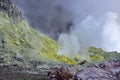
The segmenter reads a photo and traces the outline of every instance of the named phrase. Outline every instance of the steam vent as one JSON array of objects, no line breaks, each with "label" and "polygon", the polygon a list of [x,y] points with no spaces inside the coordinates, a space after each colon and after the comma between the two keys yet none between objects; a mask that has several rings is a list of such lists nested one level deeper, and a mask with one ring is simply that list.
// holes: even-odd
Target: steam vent
[{"label": "steam vent", "polygon": [[[102,49],[93,47],[89,47],[87,53],[82,53],[87,55],[86,56],[80,55],[79,55],[74,58],[69,57],[64,55],[60,55],[59,51],[62,47],[58,42],[54,40],[40,32],[32,28],[31,26],[23,15],[21,11],[10,1],[12,0],[0,0],[0,80],[89,80],[87,79],[94,80],[120,80],[120,60],[119,62],[120,57],[120,53],[114,52],[106,52]],[[107,75],[105,75],[101,74],[103,73]]]}]

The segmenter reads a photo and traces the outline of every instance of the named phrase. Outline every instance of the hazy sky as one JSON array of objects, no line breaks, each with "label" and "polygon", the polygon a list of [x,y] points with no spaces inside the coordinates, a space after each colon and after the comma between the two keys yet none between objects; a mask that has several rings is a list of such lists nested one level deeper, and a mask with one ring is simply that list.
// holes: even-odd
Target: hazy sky
[{"label": "hazy sky", "polygon": [[[25,13],[26,13],[26,10],[24,10],[26,4],[31,4],[32,1],[33,5],[35,3],[37,4],[31,7],[36,7],[37,10],[39,9],[37,7],[43,7],[41,6],[36,6],[38,5],[42,5],[37,1],[41,1],[45,3],[41,3],[44,5],[48,3],[49,1],[51,5],[55,5],[55,4],[57,5],[58,4],[62,5],[62,7],[72,12],[73,13],[75,13],[74,17],[75,16],[81,20],[85,17],[87,16],[85,15],[91,15],[96,16],[103,15],[104,13],[109,11],[110,13],[110,11],[119,13],[120,15],[120,0],[13,0],[14,2],[22,8]],[[24,3],[27,1],[28,1],[28,3]],[[49,4],[48,7],[50,7]],[[31,11],[32,13],[32,8]]]}]

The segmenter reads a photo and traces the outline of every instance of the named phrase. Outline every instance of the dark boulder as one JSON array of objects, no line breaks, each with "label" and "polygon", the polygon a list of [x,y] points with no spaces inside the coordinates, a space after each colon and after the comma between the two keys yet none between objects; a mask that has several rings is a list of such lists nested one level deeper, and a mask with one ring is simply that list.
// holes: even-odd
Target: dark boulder
[{"label": "dark boulder", "polygon": [[120,80],[120,60],[113,60],[106,62],[97,64],[95,65],[90,66],[87,68],[79,72],[76,76],[78,80]]}]

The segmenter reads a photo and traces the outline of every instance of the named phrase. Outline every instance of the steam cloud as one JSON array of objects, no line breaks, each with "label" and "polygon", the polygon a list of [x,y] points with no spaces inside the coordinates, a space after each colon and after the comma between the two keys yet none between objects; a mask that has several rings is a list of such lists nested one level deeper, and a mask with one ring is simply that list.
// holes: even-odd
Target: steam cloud
[{"label": "steam cloud", "polygon": [[[113,12],[108,12],[106,13],[102,16],[95,18],[97,17],[90,16],[86,17],[83,21],[76,25],[72,29],[70,33],[71,34],[61,34],[58,41],[59,41],[59,43],[63,45],[63,48],[59,51],[60,53],[68,55],[69,56],[76,57],[74,56],[78,54],[79,53],[80,53],[81,48],[88,46],[94,46],[102,48],[107,51],[120,51],[120,19],[119,19],[117,14]],[[68,51],[69,54],[66,54]]]},{"label": "steam cloud", "polygon": [[65,1],[60,2],[62,1],[60,0],[51,0],[53,1],[49,0],[18,0],[20,1],[16,0],[13,0],[13,2],[19,6],[20,6],[20,7],[23,11],[25,15],[29,21],[32,26],[36,29],[46,34],[52,38],[56,40],[58,39],[60,33],[61,34],[63,32],[68,33],[71,26],[72,26],[73,22],[72,23],[73,17],[73,13],[69,10],[64,7],[61,3],[63,2],[64,3]]},{"label": "steam cloud", "polygon": [[63,47],[58,51],[60,54],[64,54],[69,56],[74,57],[84,48],[88,47],[89,46],[93,46],[103,48],[104,50],[111,51],[116,51],[120,52],[120,41],[119,43],[120,37],[120,22],[119,13],[120,15],[119,5],[120,1],[118,0],[51,0],[18,0],[12,0],[22,8],[24,12],[31,24],[33,26],[51,37],[59,42]]},{"label": "steam cloud", "polygon": [[102,36],[102,40],[103,44],[102,42],[102,48],[108,51],[119,51],[120,53],[120,19],[119,19],[117,14],[115,13],[107,13],[106,16],[108,18],[104,19],[106,20],[104,25],[103,28]]}]

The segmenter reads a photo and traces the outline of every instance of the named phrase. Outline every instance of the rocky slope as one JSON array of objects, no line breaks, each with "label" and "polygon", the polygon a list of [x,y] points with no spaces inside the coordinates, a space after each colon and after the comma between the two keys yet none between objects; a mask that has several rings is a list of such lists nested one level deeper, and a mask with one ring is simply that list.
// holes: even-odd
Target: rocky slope
[{"label": "rocky slope", "polygon": [[[9,58],[8,61],[14,62],[13,58],[20,59],[23,61],[29,62],[30,61],[50,61],[48,60],[52,61],[65,62],[65,63],[76,64],[76,62],[72,59],[65,56],[59,55],[57,52],[60,47],[60,45],[58,43],[51,39],[47,36],[41,33],[30,27],[29,23],[25,20],[21,13],[16,7],[15,5],[10,2],[10,0],[1,0],[0,3],[1,7],[0,18],[0,49],[1,53]],[[17,24],[16,22],[17,20]]]},{"label": "rocky slope", "polygon": [[[71,58],[63,55],[59,55],[58,52],[58,51],[62,46],[61,47],[58,43],[47,36],[43,34],[32,28],[31,27],[27,21],[21,13],[16,7],[15,5],[10,2],[10,0],[0,0],[0,79],[3,80],[42,80],[46,79],[47,75],[51,68],[57,67],[58,70],[54,70],[58,72],[62,72],[60,66],[65,66],[69,67],[72,66],[78,70],[76,71],[80,71],[86,67],[99,62],[104,62],[104,61],[120,59],[120,54],[116,52],[106,52],[103,50],[99,48],[91,47],[88,49],[87,53],[80,53],[82,54],[86,54],[87,56],[88,57],[83,59],[84,56],[80,55],[74,59]],[[64,68],[63,71],[63,73],[66,75],[64,72]]]}]

